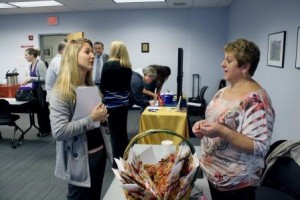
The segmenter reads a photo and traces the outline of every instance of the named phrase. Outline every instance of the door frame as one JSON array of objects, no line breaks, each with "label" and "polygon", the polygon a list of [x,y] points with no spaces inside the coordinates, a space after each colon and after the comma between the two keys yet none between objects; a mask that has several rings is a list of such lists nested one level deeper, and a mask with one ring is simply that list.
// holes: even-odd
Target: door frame
[{"label": "door frame", "polygon": [[[41,52],[40,59],[44,61],[45,59],[43,51],[45,46],[44,42],[44,38],[48,36],[65,36],[67,39],[67,35],[70,33],[49,33],[47,34],[38,34],[39,44],[39,48]],[[56,49],[55,47],[54,51]]]}]

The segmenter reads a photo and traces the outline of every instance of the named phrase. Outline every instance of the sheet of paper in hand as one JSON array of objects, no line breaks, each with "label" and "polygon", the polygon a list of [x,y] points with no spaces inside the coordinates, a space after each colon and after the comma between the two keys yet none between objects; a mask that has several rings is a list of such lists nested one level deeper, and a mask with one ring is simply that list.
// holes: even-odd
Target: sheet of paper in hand
[{"label": "sheet of paper in hand", "polygon": [[[82,118],[90,114],[93,108],[100,102],[101,102],[101,98],[99,92],[99,90],[97,86],[79,86],[76,90],[76,105],[74,114],[72,120],[77,120]],[[95,127],[99,127],[100,126],[100,122],[95,122]]]}]

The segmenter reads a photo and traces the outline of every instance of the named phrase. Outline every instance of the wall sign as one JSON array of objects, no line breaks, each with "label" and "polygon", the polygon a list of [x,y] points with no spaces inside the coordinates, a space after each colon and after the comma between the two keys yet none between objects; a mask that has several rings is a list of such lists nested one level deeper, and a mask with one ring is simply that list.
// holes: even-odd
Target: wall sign
[{"label": "wall sign", "polygon": [[58,17],[56,16],[50,16],[52,17],[48,17],[47,21],[48,25],[57,25],[58,23]]}]

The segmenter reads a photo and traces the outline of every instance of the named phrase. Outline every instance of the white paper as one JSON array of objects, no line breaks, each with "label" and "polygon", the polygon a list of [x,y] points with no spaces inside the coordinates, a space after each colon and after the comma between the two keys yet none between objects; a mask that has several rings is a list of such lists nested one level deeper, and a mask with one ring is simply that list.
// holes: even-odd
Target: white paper
[{"label": "white paper", "polygon": [[[168,151],[167,153],[163,151],[164,145],[150,145],[145,149],[144,149],[141,151],[137,151],[138,148],[133,148],[134,152],[138,154],[144,164],[150,164],[157,163],[163,158],[167,156],[171,153],[177,152],[176,151],[176,147],[177,146],[173,145],[168,146]],[[135,144],[134,147],[136,146],[140,146],[137,144]]]},{"label": "white paper", "polygon": [[157,110],[161,109],[161,107],[153,106],[148,106],[147,109],[150,110]]},{"label": "white paper", "polygon": [[139,155],[143,163],[147,164],[151,164],[156,163],[161,159],[156,157],[152,147],[150,147],[140,153]]},{"label": "white paper", "polygon": [[187,105],[190,106],[201,107],[201,103],[188,102]]},{"label": "white paper", "polygon": [[[101,102],[101,98],[99,92],[99,90],[97,86],[79,86],[76,90],[76,106],[74,114],[72,120],[77,120],[82,118],[85,117],[90,114],[93,108],[100,102]],[[95,127],[99,127],[100,126],[100,122],[95,122]]]}]

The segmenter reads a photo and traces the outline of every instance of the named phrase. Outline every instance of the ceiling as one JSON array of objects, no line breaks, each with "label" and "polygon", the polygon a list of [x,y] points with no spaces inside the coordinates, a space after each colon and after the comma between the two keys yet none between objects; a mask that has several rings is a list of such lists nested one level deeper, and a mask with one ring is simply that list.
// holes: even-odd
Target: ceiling
[{"label": "ceiling", "polygon": [[[56,0],[65,6],[50,7],[28,8],[12,8],[0,9],[0,15],[7,15],[26,14],[49,13],[56,13],[75,12],[92,11],[96,11],[119,10],[140,9],[138,10],[155,9],[165,9],[188,8],[204,8],[223,7],[227,7],[231,5],[234,0],[167,0],[164,2],[139,3],[129,3],[117,4],[112,1],[114,0]],[[18,2],[29,1],[27,0],[6,0],[2,1],[0,0],[0,3]]]}]

